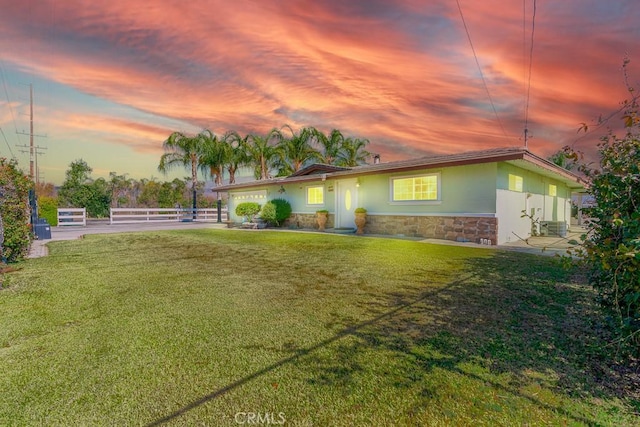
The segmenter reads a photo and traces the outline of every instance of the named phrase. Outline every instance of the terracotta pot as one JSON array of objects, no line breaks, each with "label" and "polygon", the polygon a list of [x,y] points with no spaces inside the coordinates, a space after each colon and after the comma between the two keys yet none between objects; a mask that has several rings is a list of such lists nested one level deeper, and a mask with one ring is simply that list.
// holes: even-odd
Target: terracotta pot
[{"label": "terracotta pot", "polygon": [[364,227],[366,223],[366,213],[355,213],[355,223],[357,227],[357,228],[356,234],[360,234],[358,235],[364,234]]},{"label": "terracotta pot", "polygon": [[325,227],[328,219],[328,214],[326,213],[317,213],[316,216],[317,222],[319,227],[319,231],[325,231]]}]

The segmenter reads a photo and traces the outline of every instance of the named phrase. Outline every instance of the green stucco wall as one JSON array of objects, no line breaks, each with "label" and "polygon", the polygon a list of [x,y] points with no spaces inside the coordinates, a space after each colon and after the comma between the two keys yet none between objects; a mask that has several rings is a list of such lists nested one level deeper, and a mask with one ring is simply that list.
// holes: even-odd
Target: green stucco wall
[{"label": "green stucco wall", "polygon": [[[495,214],[496,198],[495,184],[498,165],[494,163],[460,166],[438,169],[426,169],[408,172],[358,176],[358,206],[365,207],[369,212],[377,214],[458,214],[462,213],[483,214]],[[314,213],[319,209],[325,209],[335,213],[337,182],[334,178],[323,181],[281,184],[276,184],[269,186],[257,186],[253,189],[246,189],[230,192],[229,205],[231,220],[237,220],[234,216],[234,210],[237,202],[254,200],[242,199],[238,200],[234,195],[266,191],[266,200],[281,198],[288,200],[292,204],[293,213]],[[414,176],[432,173],[440,173],[440,200],[426,203],[412,202],[391,202],[390,179],[395,177]],[[325,199],[323,206],[310,206],[306,204],[306,187],[323,185],[325,189]]]},{"label": "green stucco wall", "polygon": [[505,163],[499,163],[497,166],[498,173],[497,184],[497,189],[508,190],[509,184],[509,173],[523,177],[523,192],[544,195],[548,195],[548,187],[550,183],[557,186],[557,197],[570,198],[571,192],[569,188],[560,182],[551,178],[543,176],[534,172],[523,169],[511,164]]},{"label": "green stucco wall", "polygon": [[[472,213],[480,214],[489,213],[495,213],[496,195],[495,191],[496,173],[496,163],[460,166],[438,169],[430,169],[381,175],[364,176],[359,178],[360,183],[359,192],[359,205],[365,207],[371,212],[383,214],[429,214]],[[440,174],[440,201],[422,203],[410,202],[391,202],[390,179],[396,177],[413,176],[434,173]]]}]

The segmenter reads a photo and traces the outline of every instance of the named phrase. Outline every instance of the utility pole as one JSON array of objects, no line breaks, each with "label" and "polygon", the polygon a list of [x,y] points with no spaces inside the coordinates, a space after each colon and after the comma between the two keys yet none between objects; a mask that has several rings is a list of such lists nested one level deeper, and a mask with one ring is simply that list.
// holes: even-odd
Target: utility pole
[{"label": "utility pole", "polygon": [[[36,147],[34,144],[34,136],[42,137],[45,135],[34,135],[33,114],[33,85],[31,84],[29,85],[30,91],[30,130],[28,134],[30,138],[29,146],[23,145],[18,147],[28,148],[29,157],[30,173],[30,178],[35,182],[37,182],[37,155],[42,153],[38,153],[37,149],[47,149],[44,147]],[[27,135],[27,133],[21,132],[17,132],[20,134]]]}]

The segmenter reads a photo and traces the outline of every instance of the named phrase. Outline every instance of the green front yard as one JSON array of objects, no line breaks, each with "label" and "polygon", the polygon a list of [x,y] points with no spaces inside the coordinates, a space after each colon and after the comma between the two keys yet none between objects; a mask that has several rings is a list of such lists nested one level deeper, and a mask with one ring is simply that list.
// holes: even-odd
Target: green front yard
[{"label": "green front yard", "polygon": [[622,366],[614,369],[600,333],[591,291],[546,257],[388,239],[270,231],[184,230],[110,235],[91,235],[81,240],[50,243],[50,256],[21,263],[19,271],[5,275],[5,289],[0,290],[0,425],[248,425],[249,420],[302,426],[405,425],[640,425],[638,396]]}]

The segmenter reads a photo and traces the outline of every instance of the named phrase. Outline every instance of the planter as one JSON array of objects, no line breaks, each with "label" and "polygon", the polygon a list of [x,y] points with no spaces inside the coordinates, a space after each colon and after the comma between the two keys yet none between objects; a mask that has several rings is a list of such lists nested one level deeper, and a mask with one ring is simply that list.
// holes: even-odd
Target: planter
[{"label": "planter", "polygon": [[325,227],[328,220],[328,212],[316,212],[316,220],[318,224],[319,228],[319,231],[325,231]]},{"label": "planter", "polygon": [[366,212],[356,212],[355,215],[355,224],[357,228],[356,233],[356,234],[360,235],[364,234],[364,227],[366,223]]}]

